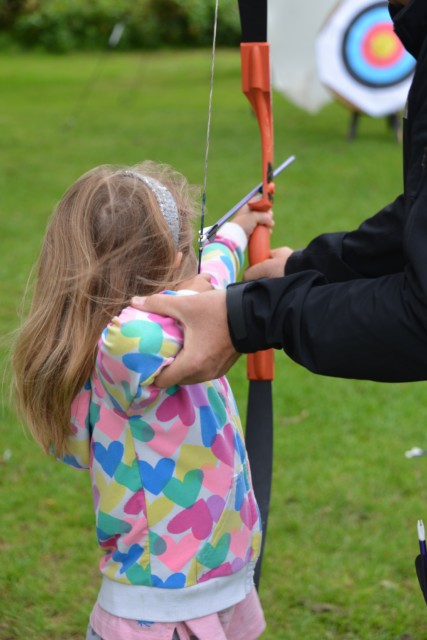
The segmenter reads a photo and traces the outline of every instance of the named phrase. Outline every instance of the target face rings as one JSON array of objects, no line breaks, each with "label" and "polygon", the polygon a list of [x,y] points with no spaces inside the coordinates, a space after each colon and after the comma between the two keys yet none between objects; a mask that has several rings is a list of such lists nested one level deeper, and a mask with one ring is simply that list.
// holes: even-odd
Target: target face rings
[{"label": "target face rings", "polygon": [[393,30],[393,26],[388,10],[388,3],[375,0],[342,0],[323,27],[316,40],[316,54],[319,74],[321,82],[335,93],[338,97],[358,110],[375,117],[393,114],[402,109],[405,103],[415,65],[415,61],[405,49]]},{"label": "target face rings", "polygon": [[383,2],[365,8],[353,19],[344,34],[342,54],[344,63],[348,72],[355,80],[368,87],[376,88],[389,87],[406,79],[412,75],[414,66],[414,60],[406,51],[394,32],[387,7]]}]

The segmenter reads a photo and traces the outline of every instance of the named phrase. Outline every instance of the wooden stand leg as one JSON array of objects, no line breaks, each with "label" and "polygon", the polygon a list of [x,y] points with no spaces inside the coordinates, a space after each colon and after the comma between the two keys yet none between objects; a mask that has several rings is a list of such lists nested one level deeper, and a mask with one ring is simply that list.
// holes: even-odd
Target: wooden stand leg
[{"label": "wooden stand leg", "polygon": [[356,111],[352,111],[351,113],[350,126],[347,134],[347,138],[349,141],[353,141],[357,135],[357,131],[360,118],[360,112]]},{"label": "wooden stand leg", "polygon": [[388,118],[388,126],[393,132],[395,136],[396,142],[400,143],[402,140],[401,114],[397,112],[389,115]]}]

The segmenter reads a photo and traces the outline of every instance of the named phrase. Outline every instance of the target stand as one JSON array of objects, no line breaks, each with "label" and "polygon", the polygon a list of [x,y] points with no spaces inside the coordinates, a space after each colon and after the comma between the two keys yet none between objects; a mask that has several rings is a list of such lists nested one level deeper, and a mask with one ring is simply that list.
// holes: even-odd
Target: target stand
[{"label": "target stand", "polygon": [[[396,142],[401,143],[402,139],[401,112],[390,114],[391,115],[386,116],[386,123],[389,129],[393,132]],[[349,141],[353,141],[357,137],[358,128],[361,116],[364,115],[362,112],[352,110],[350,118],[350,124],[348,129],[347,138]]]},{"label": "target stand", "polygon": [[385,117],[396,138],[400,139],[400,113],[405,104],[415,65],[415,60],[405,49],[395,34],[388,10],[388,3],[371,0],[341,0],[321,30],[316,40],[316,50],[319,74],[321,81],[334,95],[338,100],[346,105],[351,111],[351,120],[347,138],[352,141],[356,136],[361,114],[373,117]]}]

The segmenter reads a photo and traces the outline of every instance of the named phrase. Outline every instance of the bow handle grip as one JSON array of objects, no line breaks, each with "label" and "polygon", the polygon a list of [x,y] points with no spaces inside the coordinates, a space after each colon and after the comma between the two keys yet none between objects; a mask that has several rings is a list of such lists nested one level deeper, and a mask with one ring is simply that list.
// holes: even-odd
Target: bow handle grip
[{"label": "bow handle grip", "polygon": [[270,258],[270,229],[263,225],[258,225],[250,236],[248,247],[248,256],[250,265],[254,265]]},{"label": "bow handle grip", "polygon": [[[248,354],[247,359],[247,376],[249,380],[254,381],[274,380],[274,350],[270,350],[258,352],[254,354]],[[249,240],[248,254],[250,264],[252,265],[270,258],[270,231],[265,225],[258,225],[252,234]],[[252,203],[249,204],[252,209]]]}]

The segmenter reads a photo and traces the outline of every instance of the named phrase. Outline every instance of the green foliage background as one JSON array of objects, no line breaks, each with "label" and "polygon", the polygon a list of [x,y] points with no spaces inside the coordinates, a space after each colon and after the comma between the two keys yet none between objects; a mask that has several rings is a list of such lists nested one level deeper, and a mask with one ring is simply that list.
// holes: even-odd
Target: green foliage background
[{"label": "green foliage background", "polygon": [[[125,30],[118,46],[121,50],[152,49],[170,47],[201,47],[211,44],[214,4],[212,0],[124,0],[118,2],[113,0],[0,0],[0,49],[17,47],[62,53],[77,50],[107,49],[110,33],[117,22],[124,22]],[[220,0],[219,11],[218,45],[232,45],[238,43],[239,33],[238,5],[234,0]]]}]

